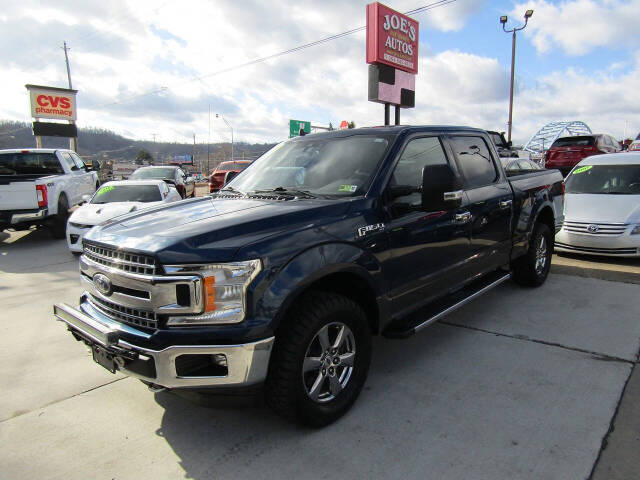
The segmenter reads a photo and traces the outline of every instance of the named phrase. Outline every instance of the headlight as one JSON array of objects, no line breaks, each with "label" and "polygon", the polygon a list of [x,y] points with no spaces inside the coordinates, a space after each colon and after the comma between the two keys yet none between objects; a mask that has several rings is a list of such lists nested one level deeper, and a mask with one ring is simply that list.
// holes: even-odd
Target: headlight
[{"label": "headlight", "polygon": [[167,326],[182,326],[238,323],[244,320],[246,311],[246,294],[247,288],[251,282],[261,270],[261,260],[251,260],[249,261],[197,266],[165,267],[166,273],[173,273],[178,271],[196,273],[203,276],[203,285],[204,313],[197,315],[172,316],[168,319]]},{"label": "headlight", "polygon": [[639,224],[635,226],[631,232],[631,235],[640,234],[640,224]]}]

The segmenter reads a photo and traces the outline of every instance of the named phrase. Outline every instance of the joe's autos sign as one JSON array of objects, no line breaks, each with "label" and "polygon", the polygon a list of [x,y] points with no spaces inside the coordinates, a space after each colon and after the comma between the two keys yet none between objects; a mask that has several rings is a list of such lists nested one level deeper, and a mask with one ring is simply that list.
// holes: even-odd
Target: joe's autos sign
[{"label": "joe's autos sign", "polygon": [[77,90],[59,88],[34,85],[25,85],[30,94],[31,114],[33,118],[76,120],[77,115],[76,106],[76,96]]},{"label": "joe's autos sign", "polygon": [[367,63],[382,63],[417,75],[418,70],[418,58],[419,26],[417,21],[377,2],[367,5],[367,28],[366,32],[367,54],[366,59]]}]

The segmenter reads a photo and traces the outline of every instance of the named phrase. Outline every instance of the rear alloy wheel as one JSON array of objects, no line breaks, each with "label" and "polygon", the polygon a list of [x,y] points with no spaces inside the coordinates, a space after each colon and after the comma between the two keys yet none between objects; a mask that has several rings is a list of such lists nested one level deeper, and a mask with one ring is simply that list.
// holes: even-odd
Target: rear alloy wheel
[{"label": "rear alloy wheel", "polygon": [[546,224],[541,223],[537,223],[534,228],[530,243],[529,249],[525,255],[515,261],[512,268],[514,280],[521,285],[536,287],[542,285],[545,281],[550,270],[553,250],[553,237],[549,228]]},{"label": "rear alloy wheel", "polygon": [[278,331],[265,386],[266,401],[277,413],[289,419],[311,426],[324,426],[334,421],[347,412],[359,395],[367,376],[371,354],[371,334],[366,316],[361,306],[350,299],[339,294],[324,292],[308,293],[297,302]]},{"label": "rear alloy wheel", "polygon": [[68,202],[66,196],[62,193],[58,201],[57,213],[53,220],[53,224],[51,228],[51,233],[54,238],[58,239],[62,239],[66,237],[66,231],[67,221],[69,217],[69,207]]}]

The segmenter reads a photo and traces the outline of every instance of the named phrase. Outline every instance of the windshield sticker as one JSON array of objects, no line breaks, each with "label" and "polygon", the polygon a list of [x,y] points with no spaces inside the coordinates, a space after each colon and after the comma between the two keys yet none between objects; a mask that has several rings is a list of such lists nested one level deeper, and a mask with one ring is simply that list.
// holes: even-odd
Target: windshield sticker
[{"label": "windshield sticker", "polygon": [[339,189],[337,190],[340,192],[355,192],[357,189],[357,185],[340,185]]},{"label": "windshield sticker", "polygon": [[101,189],[100,189],[96,195],[97,196],[99,196],[110,191],[114,189],[114,186],[106,186]]},{"label": "windshield sticker", "polygon": [[584,166],[576,169],[576,170],[573,171],[573,174],[578,174],[582,173],[591,169],[593,167],[590,165],[586,166]]}]

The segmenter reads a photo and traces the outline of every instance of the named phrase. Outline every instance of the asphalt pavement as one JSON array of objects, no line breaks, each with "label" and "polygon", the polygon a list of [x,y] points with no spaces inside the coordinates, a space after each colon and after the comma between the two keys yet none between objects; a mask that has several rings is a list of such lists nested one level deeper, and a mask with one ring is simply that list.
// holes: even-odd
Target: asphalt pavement
[{"label": "asphalt pavement", "polygon": [[207,396],[192,398],[166,392],[153,394],[139,381],[110,373],[95,364],[84,346],[74,340],[52,316],[52,303],[62,301],[75,305],[81,291],[76,258],[67,251],[64,241],[53,241],[45,230],[7,234],[0,232],[0,302],[2,306],[0,350],[0,478],[5,479],[287,478],[573,479],[640,479],[640,411],[640,375],[636,367],[640,348],[640,286],[632,282],[553,273],[541,289],[526,289],[509,282],[458,310],[430,328],[406,340],[375,339],[373,361],[367,385],[352,410],[338,422],[318,431],[287,424],[262,405],[221,407]]}]

